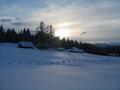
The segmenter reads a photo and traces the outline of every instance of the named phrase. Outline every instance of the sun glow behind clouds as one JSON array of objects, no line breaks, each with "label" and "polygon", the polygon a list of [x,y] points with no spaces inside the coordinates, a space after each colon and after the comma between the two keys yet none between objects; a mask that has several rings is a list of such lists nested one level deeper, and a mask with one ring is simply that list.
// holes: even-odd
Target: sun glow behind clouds
[{"label": "sun glow behind clouds", "polygon": [[70,37],[70,33],[68,29],[62,28],[55,31],[55,36],[61,37],[59,38],[61,39],[65,37],[66,39],[66,37]]},{"label": "sun glow behind clouds", "polygon": [[[62,2],[59,0],[36,0],[36,3],[35,0],[11,0],[11,3],[10,0],[0,0],[0,24],[4,24],[9,27],[20,29],[20,30],[25,27],[29,27],[31,30],[35,30],[36,28],[39,24],[41,20],[48,24],[49,24],[53,25],[56,31],[56,36],[58,36],[61,38],[65,37],[69,37],[71,39],[79,40],[83,39],[83,41],[89,41],[91,42],[96,41],[94,42],[104,41],[102,42],[109,41],[118,40],[119,42],[120,34],[119,36],[120,30],[120,10],[119,6],[120,4],[120,0],[63,0]],[[87,32],[87,34],[81,36],[82,31],[83,32]],[[15,20],[14,20],[12,17],[16,18],[20,18]],[[5,18],[7,18],[10,20],[5,20]],[[58,30],[62,28],[64,30]],[[103,12],[101,14],[101,11],[105,11]],[[64,9],[63,7],[64,5]]]}]

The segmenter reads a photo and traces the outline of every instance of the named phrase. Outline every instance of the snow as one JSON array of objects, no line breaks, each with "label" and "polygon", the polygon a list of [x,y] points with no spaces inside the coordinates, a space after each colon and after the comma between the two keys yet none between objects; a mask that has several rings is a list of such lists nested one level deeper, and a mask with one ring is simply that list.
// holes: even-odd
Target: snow
[{"label": "snow", "polygon": [[51,50],[45,50],[31,49],[17,48],[17,44],[1,43],[0,44],[0,90],[120,90],[120,57],[99,56],[85,53],[77,53],[63,52]]}]

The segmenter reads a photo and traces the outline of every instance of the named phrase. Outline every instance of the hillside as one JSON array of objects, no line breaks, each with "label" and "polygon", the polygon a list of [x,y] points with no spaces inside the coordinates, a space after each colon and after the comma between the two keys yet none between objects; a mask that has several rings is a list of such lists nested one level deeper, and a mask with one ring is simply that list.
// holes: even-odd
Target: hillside
[{"label": "hillside", "polygon": [[0,90],[119,90],[120,88],[120,57],[115,57],[101,56],[84,53],[75,53],[50,50],[27,49],[17,48],[17,44],[3,43],[1,43],[0,46]]}]

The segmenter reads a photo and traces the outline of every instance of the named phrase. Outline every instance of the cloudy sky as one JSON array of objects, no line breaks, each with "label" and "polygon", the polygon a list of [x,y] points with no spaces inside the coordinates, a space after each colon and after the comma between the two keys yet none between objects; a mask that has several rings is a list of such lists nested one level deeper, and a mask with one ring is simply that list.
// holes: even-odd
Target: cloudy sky
[{"label": "cloudy sky", "polygon": [[36,30],[35,29],[39,24],[40,21],[43,21],[48,24],[52,24],[57,32],[57,30],[61,30],[69,32],[69,36],[70,38],[84,41],[91,42],[105,42],[116,41],[120,40],[120,0],[0,0],[0,24],[3,24],[4,26],[17,28],[18,30],[24,27],[28,27],[32,30]]}]

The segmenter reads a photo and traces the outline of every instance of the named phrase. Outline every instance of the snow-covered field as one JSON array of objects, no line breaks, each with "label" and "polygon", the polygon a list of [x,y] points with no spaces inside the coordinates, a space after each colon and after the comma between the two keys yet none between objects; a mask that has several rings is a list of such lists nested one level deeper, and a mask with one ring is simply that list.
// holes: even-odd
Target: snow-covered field
[{"label": "snow-covered field", "polygon": [[17,46],[16,44],[2,43],[0,45],[0,90],[120,90],[120,57],[114,57],[100,56],[84,53],[72,53],[68,52],[52,51],[32,49],[23,49],[15,47]]}]

